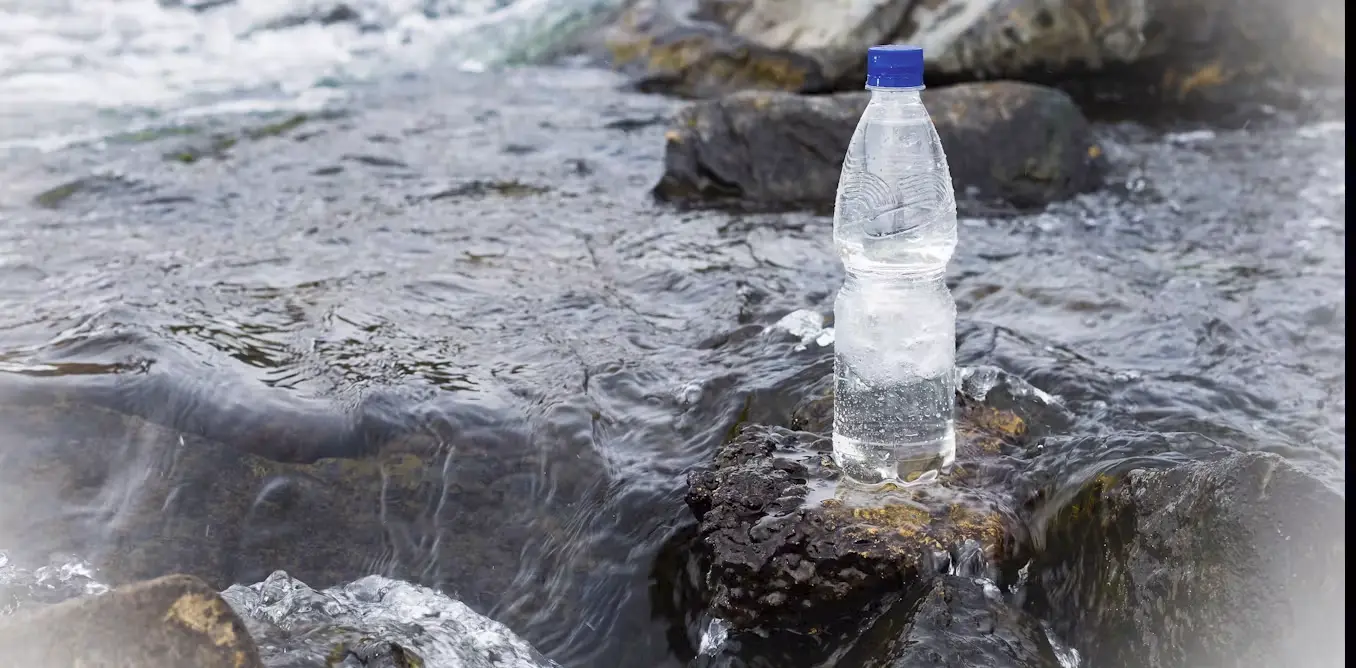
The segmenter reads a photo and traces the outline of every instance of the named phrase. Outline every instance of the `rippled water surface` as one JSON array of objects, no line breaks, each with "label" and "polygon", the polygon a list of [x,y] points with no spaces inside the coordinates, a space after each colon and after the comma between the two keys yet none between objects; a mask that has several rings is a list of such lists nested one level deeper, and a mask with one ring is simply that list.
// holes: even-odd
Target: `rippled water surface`
[{"label": "rippled water surface", "polygon": [[[676,629],[651,568],[662,544],[691,521],[681,501],[686,470],[702,463],[740,419],[785,420],[787,412],[832,366],[832,348],[773,325],[798,308],[828,314],[839,273],[826,217],[676,213],[651,204],[645,192],[660,174],[664,124],[677,102],[617,92],[618,79],[598,72],[522,69],[506,73],[440,73],[355,86],[310,117],[215,114],[168,131],[44,152],[11,144],[0,169],[0,469],[27,471],[23,486],[7,477],[0,508],[27,507],[26,514],[0,513],[0,544],[12,560],[46,564],[52,553],[78,553],[111,580],[193,568],[222,586],[284,569],[319,589],[377,573],[438,587],[513,628],[562,665],[682,665],[702,629]],[[1050,442],[1035,466],[1068,485],[1102,468],[1165,455],[1144,446],[1198,433],[1226,447],[1279,452],[1345,485],[1345,122],[1274,118],[1241,129],[1098,127],[1115,172],[1107,189],[1023,218],[963,219],[950,281],[960,307],[959,362],[1004,367],[1058,398],[1082,419],[1074,437]],[[378,454],[381,465],[325,464],[316,458]]]}]

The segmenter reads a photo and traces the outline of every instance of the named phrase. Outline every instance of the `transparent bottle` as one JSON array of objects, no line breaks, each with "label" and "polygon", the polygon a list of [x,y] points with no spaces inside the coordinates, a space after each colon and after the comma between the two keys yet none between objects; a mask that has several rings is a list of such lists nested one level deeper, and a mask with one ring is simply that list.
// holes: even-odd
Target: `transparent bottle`
[{"label": "transparent bottle", "polygon": [[844,264],[845,280],[835,299],[835,404],[833,446],[835,461],[851,480],[865,485],[906,484],[928,481],[954,461],[955,303],[945,283],[946,268],[957,244],[956,205],[949,169],[939,136],[921,100],[923,55],[919,47],[894,45],[873,47],[868,52],[867,87],[873,94],[856,128],[844,161],[837,194],[833,231],[835,247]]}]

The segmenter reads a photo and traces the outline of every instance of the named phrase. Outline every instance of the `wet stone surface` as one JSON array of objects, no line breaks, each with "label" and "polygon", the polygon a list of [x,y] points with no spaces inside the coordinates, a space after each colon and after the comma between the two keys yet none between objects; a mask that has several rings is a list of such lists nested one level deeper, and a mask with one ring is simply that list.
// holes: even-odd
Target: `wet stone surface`
[{"label": "wet stone surface", "polygon": [[1261,665],[1341,666],[1345,642],[1345,495],[1278,456],[1261,453],[1241,453],[1164,469],[1138,469],[1121,476],[1101,476],[1091,481],[1081,494],[1044,519],[1047,546],[1032,564],[1033,578],[1044,602],[1042,613],[1084,653],[1090,666],[1124,666],[1128,668],[1238,668]]},{"label": "wet stone surface", "polygon": [[[844,151],[871,96],[865,92],[812,96],[765,92],[746,92],[697,103],[680,112],[666,135],[664,174],[652,190],[658,199],[689,207],[710,206],[748,210],[781,210],[802,208],[832,213]],[[981,213],[993,209],[1033,208],[1068,198],[1098,185],[1104,171],[1103,149],[1095,144],[1088,122],[1072,99],[1056,89],[1018,82],[1004,81],[929,88],[922,95],[943,144],[962,213]]]},{"label": "wet stone surface", "polygon": [[[1063,668],[1055,649],[1036,617],[1005,601],[993,583],[968,577],[946,575],[933,580],[917,607],[910,610],[908,622],[861,663],[864,668]],[[890,629],[888,615],[876,624]],[[883,629],[873,629],[867,634],[879,634]]]},{"label": "wet stone surface", "polygon": [[[811,627],[948,570],[963,553],[995,568],[1009,563],[1025,537],[1014,510],[1014,491],[1004,486],[1000,463],[1004,452],[1022,447],[1029,430],[1021,416],[1009,410],[998,410],[961,396],[958,433],[958,464],[935,483],[874,493],[841,485],[827,434],[753,424],[744,425],[736,437],[718,449],[713,467],[691,473],[686,501],[699,521],[700,544],[712,559],[704,581],[710,591],[711,613],[738,628],[761,626]],[[821,411],[831,415],[831,398],[803,404],[797,412],[801,425],[825,428]]]},{"label": "wet stone surface", "polygon": [[110,668],[263,668],[255,643],[242,621],[216,591],[199,579],[183,575],[173,575],[133,584],[100,595],[78,598],[21,612],[14,616],[0,617],[0,654],[9,666],[98,666]]}]

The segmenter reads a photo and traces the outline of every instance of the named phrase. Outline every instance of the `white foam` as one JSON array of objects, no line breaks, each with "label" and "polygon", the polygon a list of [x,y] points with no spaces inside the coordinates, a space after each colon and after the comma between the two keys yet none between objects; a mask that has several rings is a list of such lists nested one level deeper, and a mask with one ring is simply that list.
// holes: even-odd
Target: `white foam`
[{"label": "white foam", "polygon": [[239,0],[204,11],[162,6],[157,0],[0,0],[0,113],[0,145],[48,147],[50,136],[76,139],[107,131],[110,110],[127,119],[189,109],[208,109],[225,99],[251,98],[254,105],[288,106],[310,91],[401,72],[448,66],[480,69],[537,56],[575,26],[618,5],[621,0],[462,0],[438,3],[421,0],[355,0],[344,3],[358,18],[328,24],[297,21],[299,17],[322,16],[341,3],[324,0]]}]

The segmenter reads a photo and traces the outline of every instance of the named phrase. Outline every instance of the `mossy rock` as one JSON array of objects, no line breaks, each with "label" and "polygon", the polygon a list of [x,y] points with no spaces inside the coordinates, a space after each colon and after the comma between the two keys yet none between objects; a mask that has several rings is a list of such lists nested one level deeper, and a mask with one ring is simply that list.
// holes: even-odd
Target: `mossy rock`
[{"label": "mossy rock", "polygon": [[256,647],[243,622],[215,590],[199,579],[183,575],[174,575],[130,585],[99,595],[74,599],[0,619],[0,653],[8,666],[99,666],[105,668],[263,668]]},{"label": "mossy rock", "polygon": [[1345,496],[1277,455],[1238,452],[1215,461],[1092,477],[1067,503],[1033,513],[1043,540],[1030,569],[1036,592],[1058,634],[1073,641],[1090,664],[1142,668],[1238,668],[1261,665],[1338,666],[1344,653],[1345,531]]}]

